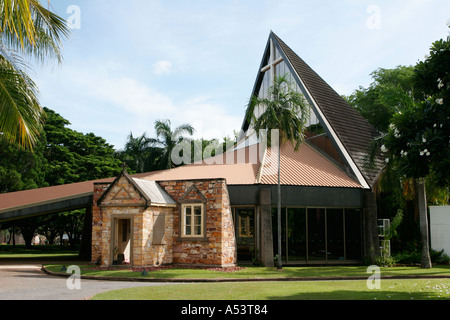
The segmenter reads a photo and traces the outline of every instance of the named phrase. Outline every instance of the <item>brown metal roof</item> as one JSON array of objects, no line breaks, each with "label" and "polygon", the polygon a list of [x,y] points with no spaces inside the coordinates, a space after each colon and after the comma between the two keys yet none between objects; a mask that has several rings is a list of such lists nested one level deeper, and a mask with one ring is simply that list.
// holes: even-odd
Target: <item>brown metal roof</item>
[{"label": "brown metal roof", "polygon": [[85,195],[92,194],[93,190],[93,181],[86,181],[88,182],[83,182],[64,185],[22,191],[0,194],[0,212],[5,211],[12,208],[17,209],[49,203],[56,200],[68,199]]},{"label": "brown metal roof", "polygon": [[[231,151],[213,159],[222,159],[224,164],[206,164],[205,161],[197,164],[187,165],[173,169],[149,175],[142,179],[160,181],[189,180],[203,179],[222,178],[226,179],[228,185],[274,184],[277,184],[277,160],[274,164],[270,148],[263,157],[251,156],[255,152],[259,151],[257,144],[237,151]],[[361,185],[353,179],[335,163],[306,143],[302,144],[298,151],[295,151],[293,147],[290,143],[285,143],[281,149],[281,184],[286,185],[317,186],[336,187],[361,188]],[[225,162],[227,158],[234,159],[234,163]],[[240,151],[242,156],[242,161],[239,161],[239,155]],[[254,163],[248,163],[249,161],[256,159]]]},{"label": "brown metal roof", "polygon": [[[282,185],[312,186],[331,187],[362,188],[360,184],[349,176],[345,171],[335,163],[320,153],[307,143],[303,143],[296,152],[292,143],[286,143],[281,146],[280,163],[280,181]],[[273,153],[269,147],[266,155],[262,169],[260,181],[261,184],[277,184],[278,180],[278,158],[277,153]]]},{"label": "brown metal roof", "polygon": [[254,184],[256,180],[259,171],[260,163],[258,159],[259,145],[252,145],[241,149],[224,153],[214,157],[208,157],[192,164],[188,164],[183,166],[168,170],[152,173],[143,179],[158,181],[190,180],[205,179],[210,179],[225,178],[228,185],[237,185]]},{"label": "brown metal roof", "polygon": [[[92,195],[93,191],[93,184],[102,182],[109,183],[113,182],[115,178],[106,178],[104,179],[94,180],[83,182],[54,186],[45,188],[34,189],[0,194],[0,213],[14,209],[16,210],[32,206],[43,205],[57,201],[73,199],[81,196]],[[149,174],[143,174],[133,175],[133,177],[140,178]]]}]

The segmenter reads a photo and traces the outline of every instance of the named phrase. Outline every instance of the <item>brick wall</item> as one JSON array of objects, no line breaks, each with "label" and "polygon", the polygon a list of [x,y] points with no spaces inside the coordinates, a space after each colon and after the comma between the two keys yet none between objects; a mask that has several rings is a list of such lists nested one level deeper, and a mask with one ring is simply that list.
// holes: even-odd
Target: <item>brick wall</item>
[{"label": "brick wall", "polygon": [[[138,191],[130,184],[127,178],[122,177],[112,186],[102,200],[102,206],[98,207],[97,202],[108,188],[110,184],[94,184],[94,192],[92,237],[92,262],[99,262],[104,266],[111,265],[111,242],[113,238],[114,226],[114,218],[129,218],[132,223],[132,240],[131,261],[134,266],[162,265],[167,264],[214,266],[230,266],[236,264],[236,247],[233,222],[227,186],[224,179],[158,182],[178,204],[176,208],[168,207],[151,206],[147,208],[143,206],[144,202]],[[181,237],[180,228],[181,205],[185,202],[198,202],[205,206],[205,233],[202,239],[188,239]],[[157,220],[159,228],[164,228],[163,232],[159,229],[155,235],[154,226]]]},{"label": "brick wall", "polygon": [[[236,262],[236,247],[234,231],[234,227],[226,182],[224,179],[211,179],[206,180],[182,181],[158,182],[172,198],[179,204],[174,213],[174,238],[173,261],[177,264],[224,266],[234,265]],[[197,201],[205,201],[206,213],[206,223],[205,238],[196,240],[184,239],[181,235],[180,219],[181,215],[181,204],[184,202],[194,202]]]},{"label": "brick wall", "polygon": [[103,217],[102,210],[97,206],[97,202],[109,186],[109,183],[99,184],[101,183],[95,183],[94,186],[93,198],[92,221],[92,245],[91,260],[93,263],[97,263],[101,262],[102,254],[102,227]]}]

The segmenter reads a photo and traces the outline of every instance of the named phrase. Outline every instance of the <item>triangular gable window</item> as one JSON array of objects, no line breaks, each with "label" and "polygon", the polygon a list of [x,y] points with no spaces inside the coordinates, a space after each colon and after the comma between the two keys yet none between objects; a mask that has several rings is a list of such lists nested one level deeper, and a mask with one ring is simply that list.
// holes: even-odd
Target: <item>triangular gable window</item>
[{"label": "triangular gable window", "polygon": [[[304,95],[299,85],[292,74],[291,67],[280,52],[280,50],[274,41],[270,38],[269,44],[264,56],[260,73],[256,83],[255,92],[261,98],[268,98],[268,90],[273,83],[276,77],[283,76],[287,78],[295,89],[300,93]],[[309,111],[309,119],[307,122],[307,131],[306,135],[309,142],[323,152],[329,157],[342,165],[345,163],[337,150],[328,137],[320,120],[314,108],[310,106]],[[262,107],[258,107],[255,111],[255,116],[259,117],[264,111]],[[246,135],[251,134],[252,130],[248,130]],[[249,124],[248,129],[252,129],[252,124]],[[308,105],[310,104],[306,101]]]},{"label": "triangular gable window", "polygon": [[[380,168],[367,168],[365,161],[369,145],[379,133],[355,110],[277,36],[271,32],[252,94],[263,97],[277,75],[286,74],[292,78],[298,91],[304,95],[311,109],[308,125],[309,131],[307,135],[308,142],[316,147],[345,167],[348,173],[353,175],[365,189],[371,188],[368,183],[374,183],[377,179]],[[258,142],[252,129],[253,125],[245,118],[243,124],[238,148]],[[257,117],[265,110],[255,109],[255,116]],[[314,140],[325,142],[322,146]]]},{"label": "triangular gable window", "polygon": [[[272,39],[269,40],[269,50],[266,50],[262,64],[261,72],[258,78],[255,93],[258,93],[259,98],[268,98],[268,90],[271,86],[276,78],[280,76],[284,76],[288,79],[298,92],[303,93],[291,74],[291,70]],[[322,126],[313,108],[311,108],[309,113],[310,117],[306,126],[311,129],[309,130],[311,133],[322,134],[323,132]],[[255,110],[255,116],[258,117],[265,111],[260,107]]]}]

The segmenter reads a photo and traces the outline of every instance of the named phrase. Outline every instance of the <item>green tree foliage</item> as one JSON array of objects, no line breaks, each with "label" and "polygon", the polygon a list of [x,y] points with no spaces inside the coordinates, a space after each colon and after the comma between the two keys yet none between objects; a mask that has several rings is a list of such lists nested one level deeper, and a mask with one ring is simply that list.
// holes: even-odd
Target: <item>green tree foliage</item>
[{"label": "green tree foliage", "polygon": [[172,160],[172,151],[175,147],[175,146],[183,141],[187,141],[190,139],[185,135],[192,136],[195,130],[191,125],[187,124],[183,124],[179,126],[174,129],[171,128],[171,124],[170,120],[157,120],[155,123],[155,128],[157,137],[157,141],[158,145],[162,148],[161,168],[165,169],[169,169],[175,166]]},{"label": "green tree foliage", "polygon": [[[254,129],[258,135],[261,130],[269,130],[267,133],[268,137],[268,143],[270,143],[270,129],[279,129],[279,137],[281,142],[289,141],[293,143],[297,150],[304,138],[304,132],[309,115],[307,107],[303,96],[294,89],[286,76],[280,76],[275,79],[273,84],[268,90],[268,98],[261,99],[257,96],[252,97],[246,112],[246,117],[249,121],[254,123]],[[264,111],[257,119],[255,116],[255,110],[258,106],[262,107]]]},{"label": "green tree foliage", "polygon": [[104,178],[116,176],[121,171],[121,161],[115,157],[115,151],[112,145],[108,144],[103,138],[97,136],[92,133],[84,134],[73,130],[67,127],[70,122],[48,108],[44,108],[47,116],[44,128],[47,138],[47,145],[44,152],[44,155],[48,162],[46,169],[46,181],[51,185],[58,185]]},{"label": "green tree foliage", "polygon": [[140,173],[154,171],[160,169],[160,163],[162,155],[162,149],[156,146],[156,139],[147,137],[145,133],[135,138],[131,132],[127,139],[124,150],[117,151],[116,157],[126,164],[130,173]]},{"label": "green tree foliage", "polygon": [[395,87],[403,91],[407,92],[411,90],[413,86],[414,76],[414,66],[399,66],[394,69],[388,69],[380,68],[371,73],[373,81],[368,88],[361,87],[348,97],[344,98],[365,118],[377,129],[382,132],[386,132],[388,130],[391,118],[395,113],[399,112],[401,107],[398,102],[394,97],[386,95],[386,91],[391,87]]},{"label": "green tree foliage", "polygon": [[46,139],[45,134],[41,134],[38,141],[35,145],[34,152],[21,148],[16,144],[10,144],[8,141],[0,139],[0,193],[12,192],[49,186],[45,179],[45,167],[47,162],[43,155],[43,151],[46,145]]},{"label": "green tree foliage", "polygon": [[415,71],[414,83],[415,95],[410,91],[406,92],[399,87],[389,86],[384,94],[386,100],[397,101],[401,107],[401,111],[395,113],[391,119],[388,131],[378,140],[382,142],[381,151],[385,156],[386,163],[400,175],[402,180],[410,179],[414,181],[417,206],[419,214],[422,251],[422,268],[431,268],[431,262],[429,248],[427,210],[426,181],[431,180],[439,187],[449,190],[450,184],[450,86],[449,68],[450,63],[450,35],[445,42],[441,39],[432,44],[429,57],[424,61],[417,64]]},{"label": "green tree foliage", "polygon": [[383,151],[387,153],[386,161],[394,162],[400,173],[407,178],[421,178],[431,176],[439,187],[450,187],[450,35],[446,41],[442,40],[437,41],[432,45],[429,56],[426,60],[418,63],[415,70],[414,86],[416,93],[420,92],[422,99],[418,99],[408,93],[400,91],[393,87],[388,94],[403,97],[398,100],[403,102],[404,106],[403,111],[397,113],[392,117],[388,132],[384,138]]},{"label": "green tree foliage", "polygon": [[[0,192],[9,192],[105,178],[116,176],[122,169],[122,162],[115,157],[115,149],[102,138],[91,133],[83,134],[68,128],[70,122],[48,108],[44,108],[46,116],[46,122],[38,142],[32,152],[21,148],[4,140],[0,140]],[[78,211],[63,213],[50,216],[35,217],[5,224],[0,227],[5,228],[19,227],[27,246],[31,247],[31,240],[38,230],[49,237],[51,243],[57,234],[62,238],[64,233],[68,234],[71,244],[76,245],[81,234],[84,211]]]}]

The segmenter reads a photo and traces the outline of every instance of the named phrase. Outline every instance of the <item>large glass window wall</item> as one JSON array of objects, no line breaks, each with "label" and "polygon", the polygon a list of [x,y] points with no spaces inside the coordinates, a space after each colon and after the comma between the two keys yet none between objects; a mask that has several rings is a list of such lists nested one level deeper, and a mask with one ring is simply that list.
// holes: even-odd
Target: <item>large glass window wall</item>
[{"label": "large glass window wall", "polygon": [[[328,262],[361,261],[362,257],[362,216],[361,209],[339,208],[291,208],[282,208],[281,242],[282,248],[282,262],[287,263],[316,262]],[[277,208],[273,208],[272,213],[273,240],[274,244],[274,254],[278,255],[277,212]]]}]

